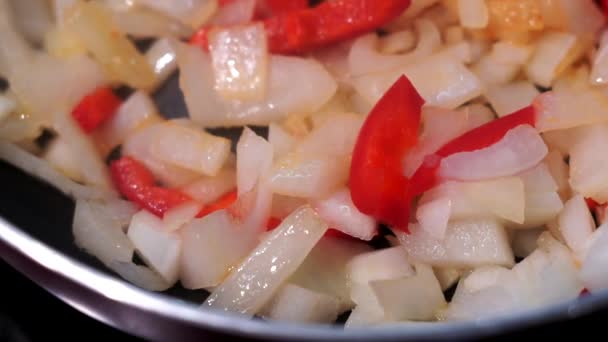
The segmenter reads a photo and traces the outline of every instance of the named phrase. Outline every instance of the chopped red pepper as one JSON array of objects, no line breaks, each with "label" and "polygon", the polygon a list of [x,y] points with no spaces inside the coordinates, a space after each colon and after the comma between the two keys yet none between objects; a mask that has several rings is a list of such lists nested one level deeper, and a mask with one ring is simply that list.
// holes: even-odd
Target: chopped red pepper
[{"label": "chopped red pepper", "polygon": [[130,157],[123,157],[113,161],[110,168],[113,181],[121,194],[134,203],[158,216],[162,217],[166,211],[191,200],[188,196],[175,189],[169,189],[160,187],[155,185],[154,177],[146,167],[138,161]]},{"label": "chopped red pepper", "polygon": [[600,206],[602,204],[600,204],[591,198],[585,198],[586,203],[589,209],[592,210],[593,210]]},{"label": "chopped red pepper", "polygon": [[84,132],[90,133],[107,120],[112,117],[121,104],[121,100],[113,92],[111,88],[107,87],[100,87],[83,98],[72,111],[72,115]]},{"label": "chopped red pepper", "polygon": [[219,210],[225,209],[231,206],[237,199],[237,191],[231,191],[220,198],[216,201],[202,208],[202,210],[198,213],[196,217],[199,218],[203,217],[212,213]]},{"label": "chopped red pepper", "polygon": [[292,11],[304,9],[308,8],[308,0],[258,0],[256,3],[256,18],[261,19],[265,19],[277,15],[287,13]]},{"label": "chopped red pepper", "polygon": [[353,154],[350,173],[350,189],[353,202],[360,211],[396,228],[407,230],[410,204],[406,197],[409,181],[403,174],[402,160],[406,153],[417,144],[421,115],[421,110],[424,100],[406,77],[402,76],[384,95],[369,114],[359,134]]},{"label": "chopped red pepper", "polygon": [[409,195],[412,199],[430,189],[438,183],[437,172],[442,158],[444,158],[455,153],[473,151],[485,148],[497,142],[503,138],[508,131],[520,125],[526,124],[535,125],[535,112],[533,106],[528,106],[512,114],[500,118],[487,123],[470,131],[451,141],[445,145],[435,153],[425,158],[424,162],[412,177],[411,182],[412,186],[409,189]]},{"label": "chopped red pepper", "polygon": [[608,16],[608,0],[601,0],[601,7],[605,15]]},{"label": "chopped red pepper", "polygon": [[[330,0],[312,8],[305,8],[286,12],[272,16],[264,21],[267,35],[269,49],[272,53],[287,54],[303,53],[309,51],[370,32],[381,27],[397,17],[409,7],[411,0]],[[207,34],[210,28],[204,27],[191,38],[190,43],[198,45],[207,51],[208,47]]]},{"label": "chopped red pepper", "polygon": [[267,231],[269,231],[273,230],[279,226],[281,224],[282,220],[279,219],[274,217],[270,217],[267,224]]}]

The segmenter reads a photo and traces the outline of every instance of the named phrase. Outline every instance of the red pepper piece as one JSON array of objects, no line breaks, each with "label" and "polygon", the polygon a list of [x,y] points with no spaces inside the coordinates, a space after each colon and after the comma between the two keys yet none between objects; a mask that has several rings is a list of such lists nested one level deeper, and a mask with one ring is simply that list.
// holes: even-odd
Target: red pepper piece
[{"label": "red pepper piece", "polygon": [[134,203],[160,217],[168,210],[191,200],[188,196],[175,189],[169,189],[160,187],[155,185],[154,177],[146,167],[138,161],[130,157],[123,157],[112,162],[110,167],[112,179],[121,194]]},{"label": "red pepper piece", "polygon": [[585,198],[586,203],[589,209],[593,211],[594,210],[601,205],[602,204],[600,204],[591,198]]},{"label": "red pepper piece", "polygon": [[434,154],[426,157],[424,162],[412,177],[409,191],[409,195],[412,199],[438,184],[437,173],[441,160],[446,157],[455,153],[474,151],[488,147],[502,139],[508,131],[520,125],[526,124],[535,125],[535,112],[533,106],[528,106],[514,113],[492,121],[474,129],[451,141],[445,145]]},{"label": "red pepper piece", "polygon": [[425,101],[406,77],[402,76],[384,95],[369,114],[359,134],[353,154],[350,172],[350,189],[353,202],[360,211],[396,228],[407,230],[410,204],[406,196],[410,180],[403,175],[402,161],[405,154],[417,144],[421,115],[421,108]]},{"label": "red pepper piece", "polygon": [[601,7],[605,15],[608,16],[608,0],[601,0]]},{"label": "red pepper piece", "polygon": [[[293,54],[306,52],[341,41],[346,40],[379,28],[393,20],[409,7],[411,0],[328,0],[313,8],[306,8],[290,11],[270,17],[264,21],[268,40],[269,52],[283,54]],[[209,28],[205,27],[194,34],[190,42],[208,50],[208,42],[207,35]]]},{"label": "red pepper piece", "polygon": [[216,201],[210,204],[203,207],[196,217],[199,218],[203,217],[212,213],[219,210],[225,209],[231,206],[237,199],[237,191],[231,191],[220,198]]},{"label": "red pepper piece", "polygon": [[121,100],[113,92],[111,88],[107,87],[100,87],[83,98],[72,111],[72,115],[84,132],[89,133],[93,131],[103,123],[113,116],[116,111],[121,104]]},{"label": "red pepper piece", "polygon": [[270,217],[267,224],[267,231],[269,231],[273,230],[279,226],[281,224],[282,220],[279,219],[274,217]]},{"label": "red pepper piece", "polygon": [[258,0],[256,4],[256,18],[261,19],[265,19],[277,15],[308,8],[308,0]]}]

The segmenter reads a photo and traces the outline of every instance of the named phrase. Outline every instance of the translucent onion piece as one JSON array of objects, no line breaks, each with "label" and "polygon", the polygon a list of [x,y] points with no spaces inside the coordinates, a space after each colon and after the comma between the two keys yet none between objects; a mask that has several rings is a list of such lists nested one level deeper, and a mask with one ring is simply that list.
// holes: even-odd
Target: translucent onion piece
[{"label": "translucent onion piece", "polygon": [[297,268],[303,261],[328,228],[327,224],[321,221],[313,210],[309,207],[302,207],[285,219],[281,225],[274,231],[230,274],[228,278],[213,291],[204,305],[215,309],[235,312],[247,315],[252,315],[256,313],[269,301],[280,286]]},{"label": "translucent onion piece", "polygon": [[116,11],[112,13],[112,19],[117,28],[123,33],[128,35],[136,39],[140,39],[164,37],[189,38],[193,32],[191,28],[172,18],[163,15],[157,12],[142,8],[134,8],[127,11]]},{"label": "translucent onion piece", "polygon": [[326,221],[331,227],[356,238],[368,241],[372,239],[377,233],[377,223],[373,218],[360,212],[353,203],[348,189],[342,189],[333,194],[329,197],[322,200],[316,201],[312,205],[322,219]]},{"label": "translucent onion piece", "polygon": [[173,208],[167,211],[163,216],[162,222],[164,230],[170,232],[176,231],[182,228],[186,224],[193,220],[201,210],[203,206],[199,203],[193,202],[189,202]]},{"label": "translucent onion piece", "polygon": [[336,82],[320,63],[313,60],[296,57],[278,56],[271,56],[269,64],[269,76],[266,97],[263,101],[228,101],[221,98],[214,90],[214,81],[210,57],[199,48],[188,46],[184,44],[176,44],[180,74],[180,87],[183,91],[190,115],[192,120],[206,127],[252,125],[266,125],[273,121],[286,117],[290,113],[296,113],[303,114],[315,112],[325,104],[334,94],[337,88]]},{"label": "translucent onion piece", "polygon": [[586,247],[587,242],[595,229],[595,223],[584,198],[580,195],[576,195],[565,203],[562,211],[558,217],[558,221],[559,229],[564,240],[564,241],[571,250],[578,255],[582,255],[582,254]]},{"label": "translucent onion piece", "polygon": [[547,146],[534,128],[528,125],[521,125],[510,130],[499,142],[486,148],[470,152],[457,153],[443,159],[440,165],[439,174],[446,179],[471,180],[480,180],[512,175],[530,168],[541,162],[548,152]]},{"label": "translucent onion piece", "polygon": [[580,276],[586,288],[592,292],[608,288],[608,274],[606,266],[608,262],[608,226],[604,224],[597,229],[590,240],[580,272]]},{"label": "translucent onion piece", "polygon": [[486,5],[484,0],[458,0],[458,8],[460,20],[462,26],[467,28],[478,29],[486,27],[488,25],[489,17],[488,9]]},{"label": "translucent onion piece", "polygon": [[236,188],[236,174],[234,170],[230,168],[224,168],[215,177],[204,177],[182,187],[181,190],[200,203],[204,204],[208,204],[213,202],[220,198],[223,195]]},{"label": "translucent onion piece", "polygon": [[416,214],[416,218],[422,229],[426,231],[431,236],[438,239],[444,239],[451,213],[451,200],[448,198],[440,198],[421,204],[417,207]]},{"label": "translucent onion piece", "polygon": [[6,161],[27,173],[35,176],[55,187],[65,194],[75,199],[102,199],[111,198],[117,195],[113,191],[96,187],[85,186],[77,183],[71,180],[51,166],[49,163],[35,156],[21,148],[11,143],[5,142],[0,142],[0,159]]},{"label": "translucent onion piece", "polygon": [[256,4],[256,0],[240,0],[236,1],[231,1],[223,4],[215,14],[211,20],[212,24],[220,26],[231,26],[249,23],[254,18]]},{"label": "translucent onion piece", "polygon": [[60,137],[56,137],[50,144],[44,154],[44,159],[50,163],[55,168],[73,180],[78,182],[82,182],[84,178],[80,167],[78,158],[74,153],[69,143]]},{"label": "translucent onion piece", "polygon": [[561,32],[549,32],[544,34],[537,44],[536,50],[527,66],[526,71],[527,75],[534,83],[547,88],[551,86],[556,77],[572,63],[575,61],[578,55],[573,55],[577,43],[577,37],[573,34]]},{"label": "translucent onion piece", "polygon": [[245,128],[237,144],[237,187],[239,195],[252,191],[258,182],[266,176],[272,166],[273,152],[273,146],[263,138],[254,133],[251,129]]},{"label": "translucent onion piece", "polygon": [[155,272],[148,268],[148,267],[137,265],[129,261],[130,262],[113,261],[107,266],[126,280],[134,285],[149,291],[156,291],[161,292],[169,289],[172,285]]},{"label": "translucent onion piece", "polygon": [[591,72],[590,77],[590,82],[595,85],[602,85],[608,83],[608,46],[606,38],[608,34],[605,30],[600,41],[600,45],[598,50],[594,58]]},{"label": "translucent onion piece", "polygon": [[530,229],[526,230],[518,230],[513,232],[513,238],[512,245],[513,251],[515,256],[519,258],[524,258],[532,254],[537,247],[537,240],[544,230],[542,229]]},{"label": "translucent onion piece", "polygon": [[518,81],[509,84],[491,87],[487,90],[485,95],[488,100],[499,117],[501,117],[515,112],[531,104],[538,95],[540,93],[533,84],[527,81]]},{"label": "translucent onion piece", "polygon": [[136,0],[134,2],[156,10],[170,17],[172,17],[178,20],[194,29],[198,28],[207,22],[211,18],[218,8],[218,0],[174,0],[170,1],[160,0]]},{"label": "translucent onion piece", "polygon": [[266,32],[263,24],[252,24],[250,25],[212,30],[209,34],[209,46],[215,80],[215,91],[225,99],[259,101],[264,100],[267,88],[268,68],[268,56]]},{"label": "translucent onion piece", "polygon": [[331,114],[309,134],[296,146],[295,151],[305,156],[328,156],[343,157],[351,155],[365,118],[360,115],[347,113]]},{"label": "translucent onion piece", "polygon": [[479,220],[460,221],[450,223],[443,240],[438,240],[430,236],[417,225],[410,225],[410,234],[396,231],[397,236],[407,251],[408,255],[416,260],[435,266],[446,267],[475,267],[485,265],[501,265],[510,266],[514,264],[513,254],[504,228],[494,220]]},{"label": "translucent onion piece", "polygon": [[295,145],[297,141],[292,135],[279,125],[275,123],[271,123],[269,126],[268,139],[269,143],[273,145],[275,159],[281,158],[285,155],[290,152]]},{"label": "translucent onion piece", "polygon": [[266,305],[262,310],[261,316],[268,319],[283,321],[305,323],[332,323],[337,319],[339,312],[339,302],[337,298],[288,283],[283,286]]},{"label": "translucent onion piece", "polygon": [[605,125],[596,125],[589,128],[579,142],[572,147],[570,155],[570,176],[569,181],[571,186],[574,191],[586,197],[590,197],[599,203],[603,203],[608,201],[608,164],[608,156],[603,152],[608,145],[608,127]]},{"label": "translucent onion piece", "polygon": [[26,38],[27,40],[36,45],[41,44],[44,38],[45,33],[50,30],[53,24],[53,19],[51,11],[51,5],[48,1],[28,0],[10,1],[19,29]]},{"label": "translucent onion piece", "polygon": [[156,81],[153,88],[156,88],[165,82],[177,69],[177,57],[172,45],[167,38],[161,38],[156,41],[146,52],[145,56],[152,68],[156,77]]}]

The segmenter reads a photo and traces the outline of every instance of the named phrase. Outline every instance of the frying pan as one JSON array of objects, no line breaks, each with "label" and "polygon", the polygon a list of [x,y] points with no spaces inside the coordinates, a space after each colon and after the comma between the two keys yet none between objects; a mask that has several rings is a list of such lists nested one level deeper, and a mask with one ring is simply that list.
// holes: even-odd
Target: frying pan
[{"label": "frying pan", "polygon": [[[3,191],[0,197],[0,257],[35,282],[68,304],[85,314],[109,325],[129,333],[152,340],[184,341],[236,337],[252,340],[301,341],[365,341],[446,340],[487,337],[546,323],[575,318],[608,307],[608,292],[585,296],[573,301],[515,314],[464,322],[434,323],[403,323],[379,327],[344,330],[340,325],[309,325],[268,322],[258,319],[250,319],[227,313],[204,310],[199,307],[208,294],[204,291],[190,291],[177,287],[161,294],[148,292],[127,283],[107,269],[95,259],[77,248],[73,241],[71,226],[74,203],[55,189],[5,163],[0,163],[0,177],[3,181]],[[160,111],[169,117],[184,117],[187,112],[178,87],[178,76],[174,75],[154,96]],[[224,129],[213,132],[229,137],[235,142],[241,131]]]}]

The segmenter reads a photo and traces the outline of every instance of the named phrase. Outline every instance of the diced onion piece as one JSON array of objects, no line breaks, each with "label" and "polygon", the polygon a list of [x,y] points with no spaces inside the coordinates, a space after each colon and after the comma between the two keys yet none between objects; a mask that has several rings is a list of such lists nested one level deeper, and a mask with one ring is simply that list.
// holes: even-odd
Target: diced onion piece
[{"label": "diced onion piece", "polygon": [[127,235],[146,264],[157,272],[170,284],[174,284],[178,280],[179,270],[179,263],[182,246],[181,238],[177,235],[164,229],[162,220],[144,209],[133,216],[128,229]]},{"label": "diced onion piece", "polygon": [[563,208],[563,203],[558,192],[527,192],[525,196],[525,217],[523,225],[515,225],[509,224],[510,228],[537,228],[546,224],[556,217]]},{"label": "diced onion piece", "polygon": [[528,229],[526,230],[517,230],[513,232],[513,238],[512,245],[513,251],[515,256],[519,258],[525,258],[534,252],[537,247],[537,241],[540,235],[543,233],[544,229]]},{"label": "diced onion piece", "polygon": [[[553,7],[561,7],[561,13],[562,17],[558,17],[562,25],[565,23],[565,27],[562,27],[575,34],[587,38],[595,36],[599,30],[603,27],[606,21],[605,16],[593,0],[581,0],[577,1],[561,0],[553,1]],[[551,2],[548,2],[547,6],[551,6]]]},{"label": "diced onion piece", "polygon": [[134,88],[147,90],[151,88],[155,79],[152,69],[146,60],[126,37],[118,31],[114,27],[109,9],[98,2],[78,2],[72,10],[70,16],[67,20],[70,29],[77,33],[83,43],[94,57],[104,68],[109,77],[117,81],[123,82]]},{"label": "diced onion piece", "polygon": [[464,189],[468,197],[498,217],[517,223],[524,223],[525,198],[524,185],[522,181],[519,177],[506,177],[484,181],[472,182],[464,185]]},{"label": "diced onion piece", "polygon": [[154,89],[164,83],[177,69],[177,57],[172,45],[167,38],[161,38],[154,42],[150,48],[146,51],[145,56],[149,64],[151,65],[155,75],[156,76],[153,88]]},{"label": "diced onion piece", "polygon": [[115,196],[114,192],[108,189],[86,186],[77,183],[71,180],[51,166],[49,163],[37,157],[17,146],[11,143],[5,142],[0,142],[0,159],[4,160],[27,173],[37,177],[58,189],[65,194],[75,199],[106,199]]},{"label": "diced onion piece", "polygon": [[584,251],[587,242],[591,236],[595,228],[595,224],[584,198],[580,195],[576,195],[565,203],[562,211],[558,217],[558,221],[559,229],[564,240],[567,245],[575,254],[580,255]]},{"label": "diced onion piece", "polygon": [[459,61],[454,59],[452,54],[439,52],[417,63],[387,71],[357,77],[353,80],[355,89],[370,103],[376,103],[384,93],[395,81],[400,75],[404,74],[409,78],[428,105],[432,105],[447,108],[455,108],[478,96],[482,93],[482,86],[479,79]]},{"label": "diced onion piece", "polygon": [[370,286],[384,312],[385,317],[389,320],[401,321],[402,320],[429,320],[434,318],[436,311],[446,305],[446,302],[439,283],[433,272],[432,268],[426,265],[420,264],[415,264],[416,275],[395,279],[370,281]]},{"label": "diced onion piece", "polygon": [[528,125],[521,125],[512,129],[498,142],[486,148],[470,152],[464,152],[453,154],[441,160],[439,174],[446,179],[471,180],[487,179],[512,175],[533,167],[541,161],[548,152],[547,147],[536,129]]},{"label": "diced onion piece", "polygon": [[81,41],[79,36],[75,32],[64,26],[58,26],[46,32],[43,43],[45,50],[51,56],[67,60],[72,57],[79,56],[87,55],[87,48]]},{"label": "diced onion piece", "polygon": [[388,55],[377,51],[379,38],[374,34],[365,35],[357,39],[354,43],[349,54],[348,58],[350,74],[356,76],[385,71],[417,62],[436,52],[440,48],[441,42],[441,36],[437,27],[432,21],[425,19],[415,21],[415,26],[418,37],[417,47],[409,53],[397,55]]},{"label": "diced onion piece", "polygon": [[449,225],[443,240],[438,240],[430,236],[417,225],[410,225],[410,234],[394,231],[405,248],[409,256],[416,260],[435,266],[446,267],[457,267],[466,268],[487,265],[501,265],[510,266],[514,264],[513,254],[504,228],[496,220],[483,219],[452,222]]},{"label": "diced onion piece", "polygon": [[535,192],[539,193],[542,192],[553,192],[558,190],[559,188],[550,171],[548,166],[546,162],[544,162],[539,164],[535,167],[520,174],[519,176],[523,182],[525,189],[526,193]]},{"label": "diced onion piece", "polygon": [[152,154],[157,156],[160,160],[201,174],[213,176],[217,174],[226,161],[230,153],[230,142],[228,139],[212,135],[200,129],[188,127],[172,123],[163,123],[156,126],[158,128],[155,142],[153,142],[151,148]]},{"label": "diced onion piece", "polygon": [[490,52],[479,59],[473,67],[473,71],[482,81],[486,85],[491,85],[504,84],[513,80],[518,74],[522,66],[528,62],[533,50],[531,46],[512,43],[504,41],[501,41],[494,44]]},{"label": "diced onion piece", "polygon": [[537,96],[539,92],[533,84],[527,81],[518,81],[513,83],[491,87],[487,90],[485,95],[488,100],[500,118],[501,117],[513,113],[531,104]]},{"label": "diced onion piece", "polygon": [[426,231],[431,236],[438,239],[444,239],[451,213],[451,200],[448,198],[440,198],[424,203],[418,206],[416,212],[416,218],[422,229]]},{"label": "diced onion piece", "polygon": [[471,130],[489,122],[495,120],[496,116],[490,107],[482,104],[476,103],[472,104],[464,107],[461,111],[465,112],[468,116],[467,125],[467,131]]},{"label": "diced onion piece", "polygon": [[297,141],[292,135],[279,125],[275,123],[271,123],[269,126],[268,141],[273,146],[275,159],[281,158],[285,155],[290,152],[295,145]]},{"label": "diced onion piece", "polygon": [[347,264],[355,257],[360,254],[370,252],[371,248],[367,244],[355,240],[329,237],[324,237],[317,244],[294,274],[290,277],[289,282],[320,293],[324,293],[339,299],[340,304],[339,311],[341,313],[353,308],[354,304],[350,297],[350,289],[351,281],[347,273]]},{"label": "diced onion piece", "polygon": [[56,113],[53,128],[65,141],[69,143],[74,156],[77,156],[81,175],[86,183],[103,188],[112,189],[112,185],[107,168],[92,141],[81,129],[76,123],[71,115],[64,113]]},{"label": "diced onion piece", "polygon": [[271,217],[279,219],[286,217],[298,208],[308,203],[306,199],[295,197],[286,196],[277,194],[273,194],[273,204],[271,212]]},{"label": "diced onion piece", "polygon": [[339,188],[345,185],[348,177],[350,157],[308,157],[295,153],[290,153],[275,164],[268,179],[269,185],[274,193],[295,197],[310,198],[323,198]]},{"label": "diced onion piece", "polygon": [[564,197],[569,198],[570,191],[570,187],[568,179],[569,177],[569,167],[564,160],[561,154],[557,151],[551,151],[545,159],[545,164],[547,165],[548,169],[556,183],[558,187],[557,191]]},{"label": "diced onion piece", "polygon": [[193,220],[180,230],[183,242],[180,266],[180,281],[185,288],[191,289],[210,288],[219,285],[235,265],[245,257],[255,245],[257,237],[242,230],[226,210],[222,210],[210,214],[200,219]]},{"label": "diced onion piece", "polygon": [[328,227],[310,207],[302,207],[285,219],[279,227],[275,230],[229,275],[227,279],[214,290],[206,301],[204,306],[216,309],[235,312],[247,315],[252,315],[258,312],[272,297],[288,277],[294,273],[326,231]]},{"label": "diced onion piece", "polygon": [[365,118],[359,114],[342,113],[338,114],[329,115],[326,119],[298,144],[295,151],[305,156],[320,156],[343,157],[352,154],[357,139]]},{"label": "diced onion piece", "polygon": [[339,303],[337,298],[288,283],[283,286],[266,305],[261,312],[262,317],[275,320],[303,323],[332,323],[337,319],[339,312]]},{"label": "diced onion piece", "polygon": [[202,208],[201,204],[194,202],[188,202],[173,208],[167,211],[164,215],[162,220],[163,224],[163,228],[165,231],[172,232],[180,229],[186,224],[195,218]]},{"label": "diced onion piece", "polygon": [[236,179],[238,194],[240,195],[252,191],[256,185],[263,179],[272,166],[273,154],[273,146],[263,138],[259,136],[249,128],[245,128],[237,144],[237,170]]},{"label": "diced onion piece", "polygon": [[546,32],[540,39],[537,44],[536,50],[526,68],[527,75],[534,83],[547,88],[551,86],[553,82],[559,75],[563,71],[579,57],[576,52],[578,43],[576,35],[564,32]]},{"label": "diced onion piece", "polygon": [[107,155],[111,150],[124,142],[127,137],[139,129],[162,121],[154,102],[144,91],[137,91],[127,98],[120,106],[114,115],[101,125],[94,134],[98,145],[103,155]]},{"label": "diced onion piece", "polygon": [[442,291],[446,291],[457,283],[463,273],[461,270],[453,268],[434,267],[434,273],[436,277],[439,282]]},{"label": "diced onion piece", "polygon": [[194,199],[203,204],[209,204],[217,200],[223,195],[236,188],[236,174],[234,170],[229,168],[224,168],[215,177],[204,177],[182,187],[181,190]]},{"label": "diced onion piece", "polygon": [[7,95],[8,94],[0,94],[0,121],[4,120],[7,117],[17,109],[17,102],[12,97]]},{"label": "diced onion piece", "polygon": [[594,292],[608,288],[608,269],[606,266],[608,263],[608,227],[605,223],[597,229],[590,240],[587,249],[585,258],[584,258],[580,272],[580,276],[585,286],[589,291]]},{"label": "diced onion piece", "polygon": [[[143,163],[161,183],[170,187],[179,187],[191,183],[200,177],[200,173],[195,172],[161,160],[159,155],[151,148],[155,145],[159,143],[159,137],[162,136],[165,125],[169,125],[178,126],[174,123],[160,123],[145,127],[136,131],[127,138],[123,143],[121,151],[123,155],[132,157]],[[176,150],[181,152],[182,147],[178,146]],[[172,155],[175,151],[170,151]]]},{"label": "diced onion piece", "polygon": [[263,24],[259,23],[250,25],[211,30],[209,34],[209,46],[215,80],[215,91],[226,100],[239,100],[260,101],[264,99],[267,90],[268,66],[268,54],[266,33]]},{"label": "diced onion piece", "polygon": [[120,223],[113,219],[103,208],[103,202],[83,200],[79,199],[76,203],[74,214],[72,229],[76,245],[93,255],[106,265],[110,266],[113,261],[131,262],[134,250],[134,246],[125,234]]},{"label": "diced onion piece", "polygon": [[385,36],[380,38],[379,42],[379,46],[378,50],[382,53],[387,54],[393,54],[402,53],[408,51],[416,46],[416,41],[417,37],[412,30],[400,30],[402,31],[392,32]]},{"label": "diced onion piece", "polygon": [[467,28],[478,29],[486,27],[488,25],[489,17],[488,9],[486,5],[484,0],[458,0],[458,6],[460,21],[462,26]]},{"label": "diced onion piece", "polygon": [[229,1],[221,6],[211,20],[212,24],[218,26],[231,26],[249,23],[254,18],[256,4],[257,0],[238,0],[236,1]]},{"label": "diced onion piece", "polygon": [[377,234],[377,223],[373,218],[360,212],[353,203],[349,190],[346,188],[336,192],[329,197],[322,200],[314,201],[313,206],[321,218],[327,222],[332,228],[359,239],[369,241]]},{"label": "diced onion piece", "polygon": [[144,266],[137,265],[131,262],[113,261],[108,267],[117,273],[123,278],[134,285],[149,291],[164,291],[169,289],[173,284],[169,283],[162,277],[160,275],[149,268]]},{"label": "diced onion piece", "polygon": [[53,20],[51,10],[51,5],[48,1],[28,0],[20,0],[18,1],[10,1],[16,20],[17,25],[20,31],[28,41],[35,45],[42,43],[45,33],[53,26]]},{"label": "diced onion piece", "polygon": [[194,29],[198,28],[207,22],[211,18],[218,8],[218,0],[174,0],[170,1],[162,0],[135,0],[135,2],[158,11],[170,17],[172,17],[178,20]]},{"label": "diced onion piece", "polygon": [[[601,39],[599,49],[595,55],[590,76],[590,82],[595,85],[603,85],[608,83],[608,45],[605,39]],[[608,36],[606,31],[602,34],[602,38]]]},{"label": "diced onion piece", "polygon": [[596,202],[601,203],[608,201],[608,155],[603,152],[608,146],[608,127],[604,125],[600,126],[598,125],[589,128],[579,142],[572,147],[570,155],[570,184],[573,190],[586,197],[594,199]]},{"label": "diced onion piece", "polygon": [[112,14],[112,21],[121,32],[130,36],[136,39],[141,39],[172,36],[178,38],[189,38],[193,32],[191,28],[176,20],[149,9],[136,7],[125,11],[114,11]]},{"label": "diced onion piece", "polygon": [[214,87],[215,82],[210,57],[198,47],[176,43],[180,73],[180,85],[192,120],[206,127],[253,125],[266,125],[273,121],[282,119],[289,113],[305,114],[314,112],[321,108],[334,94],[337,88],[337,84],[331,75],[316,61],[299,57],[271,56],[269,62],[269,76],[265,99],[261,101],[231,101],[223,99],[215,92]]},{"label": "diced onion piece", "polygon": [[74,153],[69,143],[60,137],[56,137],[50,144],[44,154],[44,159],[50,163],[55,168],[74,181],[83,181],[84,178],[81,172],[82,172],[79,162],[79,158]]}]

